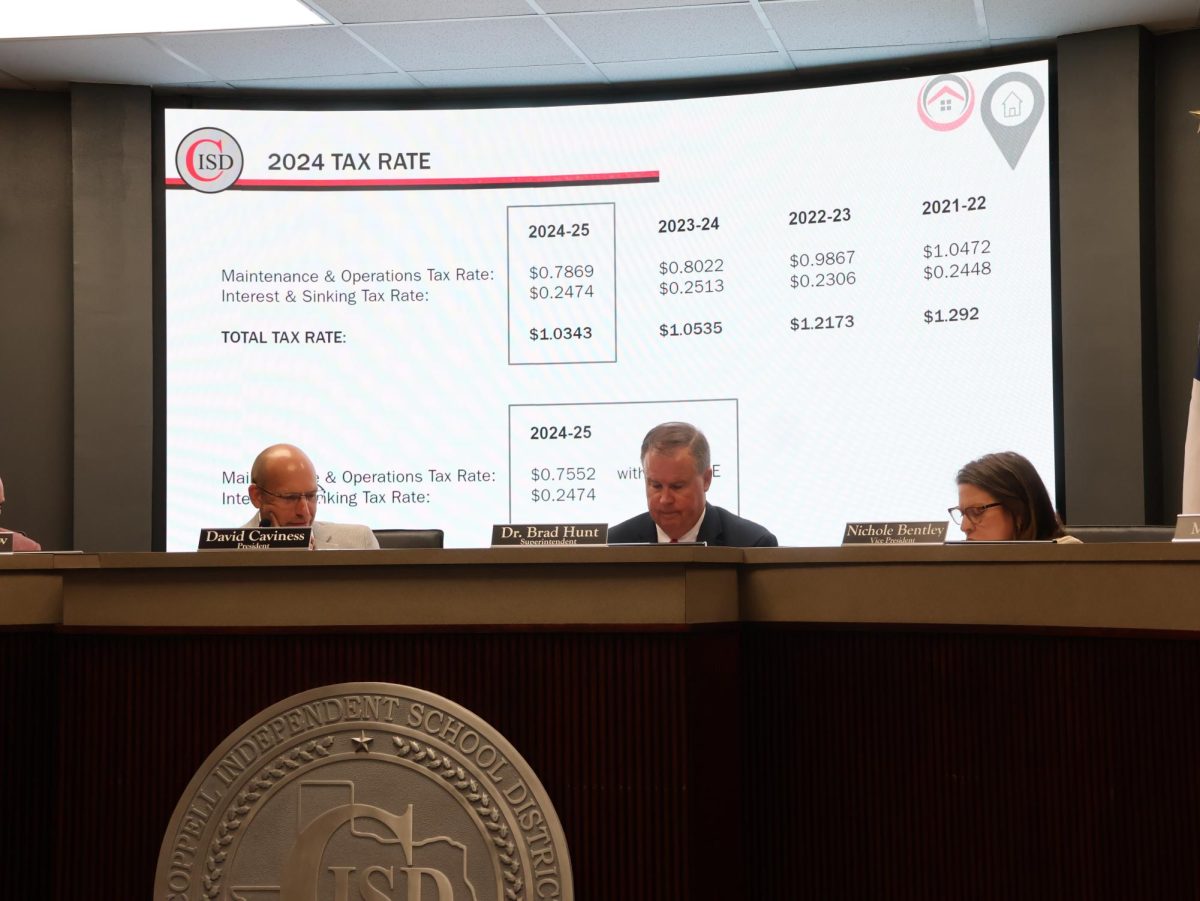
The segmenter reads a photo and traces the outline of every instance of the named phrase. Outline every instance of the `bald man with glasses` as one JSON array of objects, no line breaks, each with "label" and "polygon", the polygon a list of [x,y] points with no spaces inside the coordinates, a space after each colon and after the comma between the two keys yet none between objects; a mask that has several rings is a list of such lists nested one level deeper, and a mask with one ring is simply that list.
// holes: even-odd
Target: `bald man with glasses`
[{"label": "bald man with glasses", "polygon": [[316,549],[379,549],[378,541],[370,528],[364,525],[327,523],[315,520],[319,489],[315,467],[304,451],[292,445],[278,444],[265,449],[256,457],[251,470],[251,483],[248,489],[249,499],[259,513],[244,526],[248,528],[263,525],[313,527],[313,544]]}]

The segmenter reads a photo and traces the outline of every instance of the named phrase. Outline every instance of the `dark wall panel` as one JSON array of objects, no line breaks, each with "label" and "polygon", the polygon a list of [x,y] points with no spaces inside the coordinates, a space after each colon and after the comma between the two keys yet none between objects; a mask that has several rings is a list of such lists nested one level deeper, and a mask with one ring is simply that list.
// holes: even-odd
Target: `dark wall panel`
[{"label": "dark wall panel", "polygon": [[1200,725],[1193,713],[1200,698],[1200,643],[1169,641],[789,630],[751,633],[744,650],[747,706],[747,796],[749,897],[844,899],[1133,899],[1195,898],[1200,890],[1195,852],[1200,836]]},{"label": "dark wall panel", "polygon": [[151,90],[142,86],[74,85],[70,91],[74,219],[74,333],[75,337],[74,464],[74,546],[91,551],[150,550],[153,452],[153,346],[151,173]]},{"label": "dark wall panel", "polygon": [[1180,512],[1184,441],[1196,357],[1197,331],[1200,326],[1200,140],[1200,120],[1190,112],[1200,109],[1200,30],[1160,37],[1156,42],[1156,129],[1159,357],[1159,383],[1163,424],[1164,513],[1172,520]]},{"label": "dark wall panel", "polygon": [[72,499],[72,237],[70,114],[66,95],[0,90],[0,376],[5,382],[3,411],[0,415],[0,478],[4,479],[8,500],[1,523],[27,532],[47,549],[71,547],[70,518]]},{"label": "dark wall panel", "polygon": [[1153,70],[1146,64],[1151,50],[1147,32],[1131,27],[1061,37],[1057,52],[1062,365],[1062,387],[1067,521],[1079,524],[1138,524],[1158,521],[1161,508],[1154,306],[1152,99]]},{"label": "dark wall panel", "polygon": [[0,845],[5,863],[0,869],[0,898],[31,898],[44,896],[54,869],[54,834],[56,826],[56,754],[57,712],[55,703],[57,673],[55,636],[48,630],[18,629],[0,631],[0,812]]},{"label": "dark wall panel", "polygon": [[189,780],[213,748],[250,716],[294,692],[341,681],[401,681],[454,699],[492,723],[520,750],[544,782],[568,836],[578,898],[1005,899],[1162,899],[1200,896],[1200,766],[1200,642],[1191,640],[875,631],[777,626],[714,633],[388,633],[265,635],[96,635],[25,632],[0,636],[0,699],[7,713],[0,751],[0,803],[22,815],[0,821],[0,839],[14,864],[0,869],[0,895],[34,897],[73,898],[82,884],[97,898],[148,897],[165,823]]},{"label": "dark wall panel", "polygon": [[571,852],[578,898],[662,899],[717,896],[689,892],[686,882],[688,824],[685,740],[686,638],[680,635],[426,634],[175,637],[64,636],[62,640],[60,829],[55,863],[57,898],[74,897],[82,884],[97,898],[148,898],[151,893],[155,863],[168,818],[189,780],[214,747],[251,715],[295,692],[342,681],[387,681],[411,685],[449,697],[486,719],[512,742],[542,780],[561,818]]}]

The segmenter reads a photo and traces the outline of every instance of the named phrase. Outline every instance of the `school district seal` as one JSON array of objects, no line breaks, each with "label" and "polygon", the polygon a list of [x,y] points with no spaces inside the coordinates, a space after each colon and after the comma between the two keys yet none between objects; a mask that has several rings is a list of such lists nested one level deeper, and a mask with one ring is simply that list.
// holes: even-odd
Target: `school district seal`
[{"label": "school district seal", "polygon": [[383,683],[352,683],[324,687],[290,697],[257,715],[233,733],[203,762],[175,809],[161,847],[155,878],[155,901],[525,901],[573,898],[570,863],[562,827],[540,781],[513,747],[486,722],[445,698],[410,687]]}]

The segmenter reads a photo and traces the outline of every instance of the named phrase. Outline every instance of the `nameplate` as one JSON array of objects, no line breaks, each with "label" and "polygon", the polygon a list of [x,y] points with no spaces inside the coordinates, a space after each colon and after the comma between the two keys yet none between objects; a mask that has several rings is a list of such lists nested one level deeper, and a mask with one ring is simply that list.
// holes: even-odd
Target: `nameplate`
[{"label": "nameplate", "polygon": [[516,546],[573,546],[598,545],[602,546],[607,544],[608,525],[604,523],[565,523],[561,524],[497,524],[493,526],[491,546],[495,547]]},{"label": "nameplate", "polygon": [[12,553],[14,548],[13,533],[9,532],[0,532],[0,553]]},{"label": "nameplate", "polygon": [[201,530],[197,550],[251,550],[274,549],[309,549],[311,541],[311,527],[245,527],[241,528],[210,528]]},{"label": "nameplate", "polygon": [[842,545],[871,544],[908,544],[939,545],[944,544],[949,525],[949,521],[915,521],[913,522],[881,522],[847,523],[842,541]]},{"label": "nameplate", "polygon": [[1200,514],[1182,514],[1177,517],[1176,531],[1173,537],[1173,542],[1185,542],[1200,541]]}]

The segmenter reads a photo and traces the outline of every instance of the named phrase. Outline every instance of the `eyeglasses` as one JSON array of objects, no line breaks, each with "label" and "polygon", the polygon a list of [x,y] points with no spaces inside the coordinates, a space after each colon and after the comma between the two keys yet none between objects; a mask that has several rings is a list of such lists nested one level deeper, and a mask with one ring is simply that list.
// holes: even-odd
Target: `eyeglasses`
[{"label": "eyeglasses", "polygon": [[319,490],[303,493],[281,494],[273,492],[260,485],[255,482],[257,488],[262,492],[288,504],[297,504],[302,499],[310,505],[315,503],[319,496]]},{"label": "eyeglasses", "polygon": [[955,524],[961,524],[964,517],[973,525],[977,525],[987,510],[998,506],[1002,506],[1002,502],[993,502],[988,504],[968,507],[954,507],[948,508],[948,512]]}]

